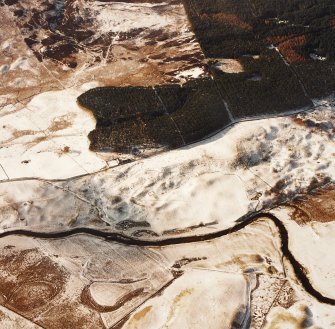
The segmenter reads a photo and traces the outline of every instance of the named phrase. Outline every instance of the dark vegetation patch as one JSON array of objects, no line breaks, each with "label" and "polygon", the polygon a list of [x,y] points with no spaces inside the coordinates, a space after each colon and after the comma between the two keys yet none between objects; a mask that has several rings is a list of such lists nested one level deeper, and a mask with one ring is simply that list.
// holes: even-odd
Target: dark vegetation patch
[{"label": "dark vegetation patch", "polygon": [[79,97],[79,102],[90,108],[96,117],[98,126],[109,126],[116,121],[121,122],[132,118],[148,116],[157,116],[164,113],[165,110],[162,103],[156,95],[154,88],[138,87],[133,87],[121,88],[123,87],[108,88],[103,87],[89,90],[84,94]]},{"label": "dark vegetation patch", "polygon": [[92,150],[107,150],[138,153],[141,149],[162,147],[170,149],[200,140],[230,124],[232,118],[236,120],[267,115],[278,115],[312,105],[311,99],[328,95],[335,90],[335,22],[335,7],[331,0],[238,0],[183,0],[186,9],[197,38],[205,54],[209,59],[230,58],[238,60],[244,68],[244,73],[224,73],[209,62],[213,79],[199,79],[190,81],[183,85],[158,86],[153,88],[103,88],[95,89],[79,97],[80,104],[92,110],[97,120],[97,128],[89,135]]},{"label": "dark vegetation patch", "polygon": [[[335,6],[332,0],[243,0],[239,1],[231,0],[183,0],[186,9],[196,35],[206,56],[212,58],[218,58],[222,57],[239,59],[243,61],[243,55],[257,55],[267,53],[267,47],[272,44],[276,46],[298,75],[301,82],[305,87],[310,97],[316,98],[328,95],[334,91],[335,81],[334,67],[335,63]],[[283,71],[283,64],[273,56],[270,63],[274,72],[278,72],[278,77],[271,76],[266,87],[271,89],[270,93],[274,93],[274,101],[268,104],[276,103],[277,95],[287,94],[279,108],[287,106],[292,107],[307,103],[303,93],[298,92],[299,87],[297,81],[288,70]],[[235,79],[230,76],[223,79],[226,85],[232,83],[229,93],[236,98],[246,89],[251,92],[251,99],[259,98],[259,101],[267,102],[267,97],[263,98],[265,85],[261,83],[250,85],[246,84],[241,80],[241,76],[236,78],[241,81],[237,86]],[[251,103],[251,107],[257,111],[258,100],[255,104]],[[287,81],[287,90],[281,89]],[[280,92],[275,91],[279,86]],[[316,58],[325,58],[322,61]]]},{"label": "dark vegetation patch", "polygon": [[[236,58],[244,68],[244,73],[225,73],[211,66],[212,79],[200,79],[187,82],[183,86],[173,85],[150,88],[129,87],[121,88],[107,87],[90,90],[79,97],[79,103],[93,111],[97,121],[96,129],[89,134],[90,148],[95,151],[112,151],[139,154],[142,150],[162,148],[171,149],[200,140],[229,125],[232,117],[236,120],[258,116],[283,114],[312,104],[310,98],[326,96],[335,91],[335,6],[331,0],[183,0],[194,31],[206,56],[211,59],[222,58]],[[41,62],[45,57],[73,68],[77,67],[76,54],[82,51],[98,49],[97,61],[106,56],[113,37],[113,32],[97,36],[94,30],[94,18],[81,12],[76,1],[47,0],[29,8],[16,0],[4,0],[3,4],[7,5],[19,19],[17,20],[25,41]],[[148,36],[148,41],[167,40],[172,36],[159,29]],[[192,61],[189,55],[172,58],[157,58],[154,53],[151,58],[164,61]],[[144,32],[140,29],[118,36],[122,40]],[[164,46],[178,45],[178,41],[172,40]],[[202,55],[197,53],[192,56],[196,62]]]},{"label": "dark vegetation patch", "polygon": [[144,221],[139,221],[139,222],[131,220],[124,220],[120,222],[118,222],[115,226],[115,228],[119,230],[124,231],[134,228],[141,227],[150,227],[150,225],[148,222]]},{"label": "dark vegetation patch", "polygon": [[241,73],[233,74],[224,73],[217,70],[213,70],[218,85],[224,98],[227,102],[230,110],[235,118],[239,119],[241,118],[283,113],[306,106],[311,105],[310,100],[306,96],[294,72],[286,65],[280,56],[275,50],[265,49],[256,59],[250,56],[241,57],[240,59],[245,71]]},{"label": "dark vegetation patch", "polygon": [[[274,41],[279,38],[283,39],[299,35],[306,35],[315,41],[321,41],[321,35],[323,30],[328,30],[335,15],[335,6],[332,0],[324,0],[320,1],[312,0],[243,0],[239,1],[231,0],[204,0],[200,1],[188,0],[183,1],[197,37],[205,53],[209,57],[235,57],[243,55],[247,53],[254,54],[261,51],[268,45],[269,41]],[[327,47],[326,43],[322,46]]]},{"label": "dark vegetation patch", "polygon": [[231,117],[225,105],[226,100],[232,115],[235,119],[264,115],[280,114],[311,104],[297,78],[275,50],[265,49],[256,60],[250,56],[244,56],[241,60],[246,72],[235,74],[227,74],[213,69],[213,79],[206,78],[191,80],[183,85],[169,85],[150,87],[105,87],[92,89],[78,97],[79,104],[92,111],[97,121],[96,129],[89,134],[90,143],[90,149],[94,151],[109,151],[138,154],[145,149],[155,149],[159,148],[172,149],[194,142],[198,141],[231,124]]},{"label": "dark vegetation patch", "polygon": [[256,39],[253,32],[252,21],[253,17],[249,2],[248,0],[242,0],[237,2],[233,0],[207,0],[201,1],[183,0],[184,4],[196,35],[206,56],[215,58],[224,57],[230,58],[240,56],[247,53],[254,54],[259,53],[262,48],[262,43]]},{"label": "dark vegetation patch", "polygon": [[308,63],[295,65],[296,70],[304,83],[309,95],[313,98],[317,98],[328,95],[334,93],[335,89],[335,61],[328,61],[330,62],[322,61],[309,61]]},{"label": "dark vegetation patch", "polygon": [[184,86],[175,85],[148,87],[129,87],[123,88],[113,87],[95,88],[79,96],[78,100],[81,105],[91,109],[97,121],[96,129],[88,135],[91,142],[90,148],[95,151],[110,151],[128,153],[136,153],[149,148],[175,148],[201,139],[222,128],[230,123],[229,116],[215,83],[212,79],[199,79],[187,82]]}]

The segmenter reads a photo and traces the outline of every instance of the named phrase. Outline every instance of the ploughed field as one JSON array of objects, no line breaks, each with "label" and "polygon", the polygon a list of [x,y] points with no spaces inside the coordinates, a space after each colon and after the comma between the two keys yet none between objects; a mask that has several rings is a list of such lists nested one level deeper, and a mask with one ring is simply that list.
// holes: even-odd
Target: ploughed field
[{"label": "ploughed field", "polygon": [[[281,115],[312,106],[312,99],[327,96],[335,90],[335,53],[334,49],[335,33],[335,7],[330,0],[319,1],[309,0],[275,1],[253,0],[249,1],[213,0],[198,1],[190,0],[182,0],[196,36],[206,57],[210,78],[200,78],[181,85],[162,85],[154,87],[108,87],[91,89],[78,98],[80,104],[92,111],[97,121],[96,129],[89,134],[90,148],[96,151],[114,151],[124,153],[137,153],[140,149],[174,148],[198,141],[237,121],[260,116]],[[242,69],[237,71],[221,70],[219,63],[227,60],[239,63]]]}]

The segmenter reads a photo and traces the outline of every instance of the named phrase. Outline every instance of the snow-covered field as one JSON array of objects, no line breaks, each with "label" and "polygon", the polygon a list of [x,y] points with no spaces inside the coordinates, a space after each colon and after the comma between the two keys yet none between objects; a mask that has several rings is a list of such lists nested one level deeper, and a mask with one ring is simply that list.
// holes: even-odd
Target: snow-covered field
[{"label": "snow-covered field", "polygon": [[277,209],[276,212],[281,220],[283,220],[289,233],[290,241],[290,248],[292,252],[303,266],[307,269],[307,273],[316,289],[326,296],[335,299],[335,282],[334,278],[335,268],[335,258],[332,251],[335,246],[335,238],[334,234],[335,224],[335,212],[334,215],[334,221],[328,223],[312,222],[301,226],[291,219],[290,214],[290,209],[284,208],[282,209]]},{"label": "snow-covered field", "polygon": [[[152,242],[164,239],[193,237],[235,227],[243,216],[262,210],[274,213],[288,230],[288,247],[303,269],[312,286],[324,296],[335,299],[334,212],[335,150],[335,97],[314,101],[314,110],[284,117],[265,118],[237,123],[206,140],[176,150],[145,157],[91,152],[87,136],[95,126],[94,115],[77,105],[76,98],[89,88],[108,85],[151,85],[174,82],[178,83],[208,75],[205,71],[206,61],[192,31],[182,4],[176,1],[120,2],[77,0],[73,6],[94,26],[94,45],[76,53],[77,66],[73,68],[47,58],[39,62],[23,41],[19,24],[14,24],[13,12],[6,6],[0,7],[3,15],[0,25],[4,32],[0,41],[0,73],[3,83],[0,88],[0,234],[19,228],[39,232],[56,232],[81,227],[122,234],[132,239]],[[238,231],[206,241],[146,247],[138,247],[83,234],[60,239],[44,239],[13,235],[0,238],[0,328],[6,328],[151,328],[218,328],[287,329],[294,328],[335,329],[335,307],[319,301],[306,291],[282,251],[279,230],[269,218],[261,218]],[[244,69],[238,60],[219,58],[214,60],[217,68],[227,73],[241,73]],[[16,4],[25,8],[38,7],[39,2],[26,1]],[[105,37],[111,37],[107,51],[99,41]],[[43,40],[46,31],[40,30],[37,37]],[[46,53],[43,47],[35,50]]]},{"label": "snow-covered field", "polygon": [[[70,226],[83,225],[92,221],[90,212],[82,210],[93,206],[99,211],[101,220],[115,229],[127,221],[144,222],[155,234],[161,234],[175,230],[186,230],[185,234],[192,234],[198,225],[200,232],[217,230],[232,226],[240,217],[252,211],[269,208],[334,180],[334,156],[335,152],[333,130],[335,118],[332,100],[328,100],[314,111],[289,117],[264,119],[239,123],[207,140],[187,147],[130,163],[79,178],[53,182],[36,180],[4,180],[0,186],[3,199],[2,207],[7,208],[6,215],[12,217],[10,226],[5,216],[2,221],[2,228],[22,226],[48,229],[54,225],[65,228]],[[46,187],[51,184],[57,187],[52,189],[48,187],[47,198],[61,200],[64,214],[73,214],[73,197],[81,204],[85,204],[74,221],[64,216],[59,217],[49,216],[52,212],[45,200]],[[92,163],[93,169],[99,169],[99,162],[95,160],[97,156],[88,157],[89,151],[85,151],[81,154],[72,154],[80,144],[70,145],[69,153],[57,157],[61,168],[63,158],[73,159],[84,168]],[[61,175],[61,171],[49,168],[43,172],[42,179],[55,179]],[[32,164],[39,158],[31,155]],[[72,167],[65,167],[68,175]],[[29,203],[30,207],[24,207],[24,203]],[[78,121],[82,130],[85,126]],[[84,114],[78,119],[85,120]],[[73,171],[73,175],[77,175],[79,171]],[[84,146],[86,137],[82,136]],[[12,178],[21,178],[18,174]],[[22,177],[28,176],[23,171]],[[45,129],[50,125],[46,122]],[[13,163],[8,169],[14,168]]]},{"label": "snow-covered field", "polygon": [[[335,219],[333,209],[325,206],[318,223],[305,203],[321,202],[331,196],[334,177],[334,141],[333,132],[335,121],[333,98],[317,101],[315,111],[280,118],[270,118],[239,123],[205,141],[176,150],[80,177],[54,181],[58,174],[50,170],[38,173],[50,179],[5,179],[0,183],[1,229],[6,231],[17,228],[46,232],[64,230],[75,227],[91,227],[110,232],[118,232],[139,239],[159,239],[174,236],[192,236],[233,227],[241,216],[262,209],[272,209],[288,230],[290,250],[303,267],[313,287],[326,297],[334,299],[334,254],[330,252],[334,247],[332,214]],[[33,323],[44,325],[54,320],[56,307],[62,307],[64,298],[70,300],[70,308],[90,327],[92,320],[97,328],[110,327],[121,321],[125,328],[180,328],[190,324],[194,327],[222,328],[222,318],[225,322],[224,327],[253,328],[335,328],[334,307],[319,302],[305,291],[280,249],[280,237],[276,226],[266,218],[249,225],[242,230],[213,240],[188,244],[141,248],[109,242],[90,236],[80,235],[64,239],[48,240],[12,236],[1,239],[3,251],[10,245],[10,252],[19,253],[36,248],[65,270],[66,289],[52,299],[53,309],[43,304],[44,316],[38,316],[36,312],[17,308],[15,299],[5,305],[17,313],[4,313],[2,323],[21,323],[28,320],[27,327]],[[73,106],[74,131],[94,122],[86,114],[75,120],[78,109]],[[39,126],[46,130],[55,119],[44,116],[36,97],[32,103],[36,112],[41,111]],[[0,270],[8,281],[12,276],[0,258]],[[296,208],[301,210],[309,219],[291,213]],[[64,114],[54,107],[55,118]],[[195,310],[191,305],[201,305],[201,312]],[[27,290],[18,290],[18,297]],[[320,187],[329,192],[317,192]],[[33,295],[33,300],[39,300],[39,295]],[[17,255],[10,257],[15,264]],[[58,323],[64,323],[64,318],[58,319]]]},{"label": "snow-covered field", "polygon": [[19,111],[13,111],[10,106],[4,107],[1,112],[1,122],[2,126],[1,137],[0,161],[3,170],[10,179],[26,177],[53,178],[62,178],[85,174],[99,170],[107,166],[104,160],[88,150],[89,144],[87,136],[89,132],[95,128],[95,119],[90,113],[80,108],[76,103],[76,99],[81,93],[95,85],[91,83],[79,89],[67,89],[42,93],[36,96],[23,108]]},{"label": "snow-covered field", "polygon": [[167,27],[174,27],[180,24],[182,19],[185,26],[185,30],[187,30],[187,25],[181,16],[180,16],[178,11],[182,10],[182,6],[178,5],[169,5],[170,11],[162,14],[162,8],[165,8],[168,3],[152,3],[148,2],[138,3],[112,2],[108,3],[94,1],[93,3],[84,3],[85,9],[92,11],[92,14],[96,19],[101,32],[108,32],[113,31],[113,33],[124,33],[139,29],[147,29],[156,30],[163,29]]}]

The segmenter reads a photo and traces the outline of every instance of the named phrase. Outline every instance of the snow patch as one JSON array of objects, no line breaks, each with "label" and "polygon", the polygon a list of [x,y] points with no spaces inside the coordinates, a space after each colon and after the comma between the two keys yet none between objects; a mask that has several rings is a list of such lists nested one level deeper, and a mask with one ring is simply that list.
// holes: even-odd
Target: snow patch
[{"label": "snow patch", "polygon": [[176,77],[182,79],[188,79],[192,78],[194,79],[202,77],[205,73],[203,69],[204,68],[198,67],[193,67],[195,68],[188,69],[178,73],[177,75],[176,73]]},{"label": "snow patch", "polygon": [[325,61],[327,58],[326,57],[317,55],[318,54],[311,53],[310,56],[311,59],[321,61]]},{"label": "snow patch", "polygon": [[3,146],[0,150],[0,162],[10,178],[30,177],[53,178],[64,178],[99,170],[107,165],[96,153],[89,151],[89,141],[87,136],[95,127],[95,120],[92,114],[78,106],[76,100],[81,93],[96,84],[91,83],[80,88],[65,89],[61,91],[52,91],[39,94],[33,97],[31,101],[19,112],[10,113],[1,119],[2,127],[0,138]]},{"label": "snow patch", "polygon": [[123,32],[129,32],[138,29],[147,29],[158,30],[176,24],[176,17],[173,15],[161,14],[159,11],[159,7],[168,5],[164,3],[157,4],[145,3],[123,3],[94,4],[90,3],[89,9],[96,12],[95,16],[99,25],[100,31],[105,33],[110,32],[118,33]]},{"label": "snow patch", "polygon": [[240,73],[244,72],[244,70],[243,66],[238,60],[234,59],[220,59],[215,61],[214,67],[220,70],[225,73],[229,73],[231,74],[236,73]]}]

